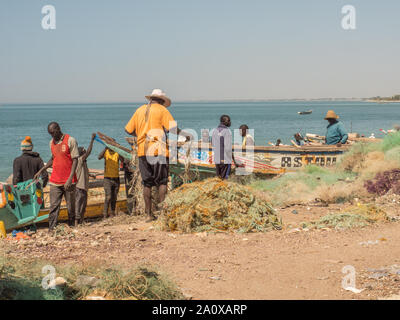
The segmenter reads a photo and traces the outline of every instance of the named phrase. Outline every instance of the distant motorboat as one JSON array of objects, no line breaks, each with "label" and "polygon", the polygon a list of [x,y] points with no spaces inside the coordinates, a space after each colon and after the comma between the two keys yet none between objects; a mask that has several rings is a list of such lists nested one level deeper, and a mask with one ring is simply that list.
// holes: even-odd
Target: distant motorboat
[{"label": "distant motorboat", "polygon": [[298,112],[298,114],[303,115],[311,114],[312,112],[312,110],[306,110],[308,111],[304,111]]}]

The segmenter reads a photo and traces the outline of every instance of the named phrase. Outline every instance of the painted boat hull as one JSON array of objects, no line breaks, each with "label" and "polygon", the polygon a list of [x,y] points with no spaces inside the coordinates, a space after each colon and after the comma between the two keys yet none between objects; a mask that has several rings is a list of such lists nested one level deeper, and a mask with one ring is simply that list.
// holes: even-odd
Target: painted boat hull
[{"label": "painted boat hull", "polygon": [[[335,165],[338,161],[341,155],[350,148],[350,144],[339,147],[328,145],[306,145],[301,147],[289,146],[260,146],[248,147],[245,151],[239,146],[234,146],[232,150],[236,161],[245,166],[242,168],[236,168],[236,174],[245,175],[255,174],[268,175],[278,175],[287,172],[297,171],[307,165],[312,164],[324,167]],[[171,140],[170,151],[170,158],[169,160],[171,175],[178,175],[185,171],[185,164],[190,163],[190,171],[197,171],[205,176],[215,173],[214,154],[210,143],[193,142],[184,144],[179,142],[176,146]],[[120,145],[113,139],[99,132],[96,140],[128,159],[132,159],[132,150]],[[134,142],[130,145],[134,147]],[[234,164],[231,165],[235,168]]]},{"label": "painted boat hull", "polygon": [[[245,153],[240,147],[234,147],[233,152],[235,159],[240,163],[244,163],[246,172],[249,174],[254,173],[270,175],[279,174],[296,171],[310,164],[326,167],[332,166],[336,164],[344,152],[348,150],[350,146],[345,145],[340,147],[323,145],[319,146],[304,146],[300,147],[284,146],[274,147],[256,146],[253,148],[247,148]],[[215,168],[213,161],[214,154],[212,148],[209,144],[206,146],[195,145],[190,152],[190,164],[202,167]],[[178,149],[178,162],[183,163],[187,160],[186,151],[182,149]],[[242,168],[237,168],[243,170]]]},{"label": "painted boat hull", "polygon": [[[85,215],[85,218],[95,218],[102,217],[103,215],[104,202],[100,203],[87,204]],[[124,200],[117,200],[116,206],[116,210],[119,211],[126,211],[127,209],[127,203],[126,199],[122,199]],[[62,207],[59,214],[58,221],[67,221],[68,219],[68,214],[67,209],[66,207]],[[47,208],[48,209],[43,209],[39,212],[38,217],[40,217],[45,216],[49,214],[49,209]],[[43,220],[44,223],[48,222],[48,218]]]},{"label": "painted boat hull", "polygon": [[[19,224],[17,218],[6,208],[0,208],[0,221],[3,221],[7,232],[27,226],[33,224],[31,222],[24,224]],[[85,218],[93,218],[102,217],[103,211],[104,203],[96,203],[92,204],[88,204],[86,209]],[[49,209],[47,208],[39,211],[38,215],[39,221],[35,224],[48,223],[48,219]],[[58,221],[68,221],[68,213],[66,207],[62,207],[60,210]],[[122,200],[117,200],[117,211],[127,211],[127,203],[126,199]]]}]

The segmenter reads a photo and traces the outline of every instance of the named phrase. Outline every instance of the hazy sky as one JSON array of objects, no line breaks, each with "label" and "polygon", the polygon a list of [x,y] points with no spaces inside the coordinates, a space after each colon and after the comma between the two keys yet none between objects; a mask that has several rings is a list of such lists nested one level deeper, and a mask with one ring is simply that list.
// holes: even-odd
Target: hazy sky
[{"label": "hazy sky", "polygon": [[[400,0],[245,0],[145,0],[105,0],[0,0],[0,103],[141,101],[152,88],[163,88],[173,100],[191,100],[344,97],[366,97],[399,93],[400,55]],[[348,4],[355,6],[357,29],[349,31],[341,28],[342,7]],[[42,30],[42,7],[48,3],[56,7],[56,30]]]}]

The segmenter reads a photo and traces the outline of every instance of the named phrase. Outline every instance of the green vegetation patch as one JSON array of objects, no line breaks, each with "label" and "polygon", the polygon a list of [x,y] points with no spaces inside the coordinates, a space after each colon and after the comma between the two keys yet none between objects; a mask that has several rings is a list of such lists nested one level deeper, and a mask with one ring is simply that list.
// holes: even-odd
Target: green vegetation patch
[{"label": "green vegetation patch", "polygon": [[185,299],[177,287],[177,286],[164,275],[148,267],[138,267],[128,270],[115,267],[110,268],[93,266],[81,267],[72,266],[56,267],[57,277],[61,277],[66,281],[65,285],[56,286],[55,289],[43,289],[42,284],[43,278],[46,274],[42,274],[42,267],[46,265],[52,265],[52,263],[46,263],[35,260],[35,261],[20,260],[7,258],[0,260],[0,300],[70,300],[83,299],[89,295],[100,296],[106,299],[151,300],[170,300]]}]

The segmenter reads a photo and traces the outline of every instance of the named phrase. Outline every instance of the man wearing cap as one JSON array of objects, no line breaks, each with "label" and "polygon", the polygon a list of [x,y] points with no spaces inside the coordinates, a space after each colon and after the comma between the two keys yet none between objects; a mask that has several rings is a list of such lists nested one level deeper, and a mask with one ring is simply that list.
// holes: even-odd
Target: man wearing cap
[{"label": "man wearing cap", "polygon": [[347,131],[346,131],[342,122],[338,121],[339,117],[333,110],[329,110],[326,115],[325,120],[329,121],[329,125],[327,126],[327,130],[325,139],[327,145],[336,145],[339,147],[347,142],[348,136]]},{"label": "man wearing cap", "polygon": [[[167,187],[169,172],[169,153],[166,135],[170,131],[185,135],[177,126],[176,122],[167,108],[171,105],[171,101],[161,89],[154,89],[151,95],[145,96],[150,102],[141,106],[136,111],[125,127],[125,131],[129,134],[137,137],[137,149],[139,160],[139,168],[141,175],[144,188],[143,194],[145,203],[145,212],[149,219],[147,221],[155,220],[155,216],[152,212],[151,187],[158,187],[159,197],[159,202],[164,201],[167,191]],[[186,140],[190,139],[190,135],[186,135]]]},{"label": "man wearing cap", "polygon": [[[66,201],[68,214],[68,222],[70,226],[75,226],[75,185],[77,181],[75,172],[77,167],[79,154],[77,142],[74,138],[67,134],[63,134],[58,123],[52,121],[48,126],[48,132],[52,137],[50,144],[50,149],[52,154],[52,158],[48,162],[41,170],[46,170],[52,166],[52,172],[49,180],[50,186],[49,232],[52,232],[56,226],[63,195]],[[41,173],[40,171],[35,175],[35,179]]]},{"label": "man wearing cap", "polygon": [[[26,136],[24,140],[21,143],[21,147],[22,155],[14,159],[13,166],[13,184],[15,185],[18,183],[26,181],[34,178],[35,174],[40,171],[40,169],[44,167],[44,164],[38,152],[33,152],[33,144],[30,136]],[[46,170],[44,170],[41,175],[43,182],[43,187],[45,187],[48,181],[48,175]]]}]

